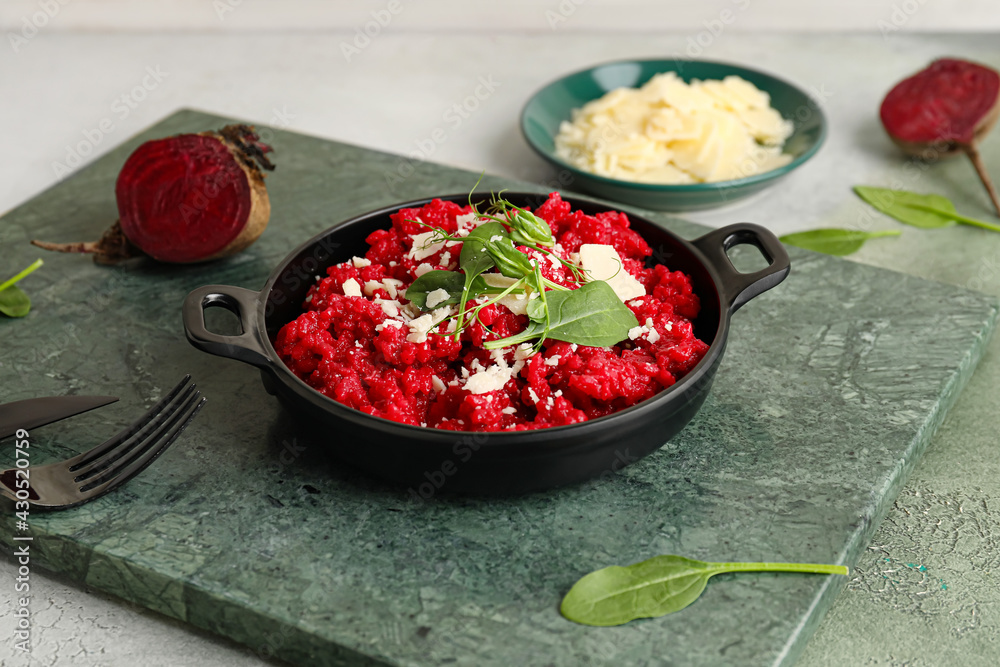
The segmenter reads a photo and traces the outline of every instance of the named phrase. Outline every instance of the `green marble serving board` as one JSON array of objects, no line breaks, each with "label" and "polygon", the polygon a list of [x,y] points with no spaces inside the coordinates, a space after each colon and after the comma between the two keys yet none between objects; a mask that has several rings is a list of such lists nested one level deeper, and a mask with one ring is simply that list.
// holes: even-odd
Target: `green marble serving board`
[{"label": "green marble serving board", "polygon": [[[705,407],[683,432],[654,454],[616,474],[570,487],[513,499],[435,497],[427,501],[346,468],[301,435],[249,366],[198,352],[185,341],[179,307],[189,290],[213,282],[258,289],[286,253],[317,232],[358,213],[407,199],[468,190],[478,174],[302,135],[264,129],[279,168],[267,179],[274,213],[265,235],[246,252],[219,263],[168,267],[141,261],[114,268],[96,266],[83,256],[45,254],[45,266],[24,283],[36,306],[24,320],[0,319],[0,401],[62,393],[118,394],[120,403],[31,432],[33,464],[60,459],[91,447],[132,420],[185,373],[192,373],[210,402],[176,445],[140,476],[114,493],[70,511],[30,514],[32,563],[246,644],[248,653],[311,665],[791,665],[844,583],[844,577],[749,574],[715,576],[700,600],[679,614],[611,628],[583,627],[559,616],[559,601],[576,579],[593,569],[669,553],[709,560],[813,561],[854,565],[942,418],[969,378],[996,323],[997,300],[978,293],[804,251],[794,251],[791,277],[735,314],[725,358]],[[129,152],[146,139],[222,126],[224,118],[182,110],[0,219],[0,257],[7,268],[23,266],[41,254],[27,240],[93,240],[117,217],[112,185]],[[698,236],[704,229],[661,214],[648,215],[685,237]],[[17,532],[9,508],[0,516],[0,538],[9,549]],[[538,187],[488,176],[486,187]],[[2,466],[10,466],[14,455],[5,447]]]}]

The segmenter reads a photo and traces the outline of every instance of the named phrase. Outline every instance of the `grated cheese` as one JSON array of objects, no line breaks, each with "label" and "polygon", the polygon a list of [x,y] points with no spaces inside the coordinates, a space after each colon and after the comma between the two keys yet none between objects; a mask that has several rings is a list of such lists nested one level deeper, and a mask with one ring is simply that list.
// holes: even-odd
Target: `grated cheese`
[{"label": "grated cheese", "polygon": [[390,317],[399,317],[399,306],[398,302],[386,300],[375,300],[381,307],[384,313]]},{"label": "grated cheese", "polygon": [[345,295],[348,296],[361,297],[362,295],[361,287],[356,279],[350,278],[343,282],[342,287]]},{"label": "grated cheese", "polygon": [[624,302],[646,294],[644,286],[633,276],[627,272],[621,259],[614,247],[606,244],[583,244],[580,248],[580,267],[587,271],[589,280],[605,280],[619,298]]},{"label": "grated cheese", "polygon": [[446,241],[443,240],[435,242],[432,239],[439,236],[438,232],[432,230],[424,233],[415,234],[411,236],[413,243],[411,248],[407,255],[408,258],[418,261],[429,257],[433,255],[443,248]]},{"label": "grated cheese", "polygon": [[770,96],[739,76],[686,83],[673,72],[656,75],[640,88],[619,88],[573,111],[572,121],[563,121],[555,141],[557,155],[578,167],[602,176],[638,182],[672,184],[717,181],[740,178],[771,170],[791,162],[791,156],[781,152],[781,146],[793,132],[793,125],[770,106]]},{"label": "grated cheese", "polygon": [[424,274],[435,269],[433,265],[425,262],[418,265],[413,271],[416,278],[418,278]]},{"label": "grated cheese", "polygon": [[446,290],[442,288],[434,290],[427,294],[426,305],[428,308],[432,308],[446,301],[450,298],[450,293]]}]

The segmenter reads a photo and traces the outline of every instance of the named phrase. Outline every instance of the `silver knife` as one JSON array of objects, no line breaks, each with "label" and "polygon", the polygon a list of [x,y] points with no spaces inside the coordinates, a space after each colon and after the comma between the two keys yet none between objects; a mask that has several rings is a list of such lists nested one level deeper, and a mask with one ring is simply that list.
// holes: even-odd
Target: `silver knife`
[{"label": "silver knife", "polygon": [[94,409],[117,401],[119,397],[107,396],[71,396],[46,397],[27,399],[4,404],[0,404],[0,439],[14,435],[18,429],[29,429],[50,423]]}]

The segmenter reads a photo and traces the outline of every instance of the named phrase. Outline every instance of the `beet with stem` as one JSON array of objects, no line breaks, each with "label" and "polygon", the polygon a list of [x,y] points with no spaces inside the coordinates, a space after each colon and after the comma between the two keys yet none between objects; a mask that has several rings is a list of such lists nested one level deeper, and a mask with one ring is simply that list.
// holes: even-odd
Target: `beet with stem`
[{"label": "beet with stem", "polygon": [[945,58],[934,61],[930,66],[897,84],[887,95],[881,104],[880,115],[884,127],[894,142],[908,154],[924,158],[933,158],[965,153],[971,160],[997,211],[1000,216],[1000,200],[978,152],[978,143],[991,129],[1000,115],[1000,73],[982,65],[962,60]]},{"label": "beet with stem", "polygon": [[273,171],[274,167],[265,154],[272,149],[261,142],[251,126],[231,125],[216,132],[178,135],[144,143],[129,156],[119,174],[115,190],[120,219],[96,242],[59,244],[31,241],[34,245],[50,250],[93,254],[96,263],[113,264],[131,257],[145,255],[166,263],[193,263],[229,256],[243,250],[258,238],[268,223],[270,204],[261,168]]}]

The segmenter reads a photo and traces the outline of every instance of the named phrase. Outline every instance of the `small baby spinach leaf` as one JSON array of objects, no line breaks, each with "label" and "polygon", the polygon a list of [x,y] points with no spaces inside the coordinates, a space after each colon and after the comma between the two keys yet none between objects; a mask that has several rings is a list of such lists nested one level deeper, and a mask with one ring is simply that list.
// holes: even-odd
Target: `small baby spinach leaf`
[{"label": "small baby spinach leaf", "polygon": [[484,343],[483,348],[493,349],[521,343],[537,338],[544,337],[582,345],[601,347],[613,345],[627,338],[629,329],[638,326],[638,322],[630,309],[624,305],[606,281],[594,280],[575,290],[552,290],[545,293],[549,315],[547,327],[545,322],[532,321],[524,331],[509,337]]},{"label": "small baby spinach leaf", "polygon": [[612,566],[589,573],[576,582],[563,599],[560,610],[564,618],[582,624],[596,626],[611,626],[623,624],[635,619],[658,617],[678,611],[693,603],[702,593],[710,577],[720,573],[760,571],[848,575],[848,570],[845,566],[795,563],[741,562],[720,563],[699,561],[674,555],[661,555],[626,567]]},{"label": "small baby spinach leaf", "polygon": [[31,302],[29,298],[21,289],[16,286],[10,286],[0,292],[0,313],[13,318],[17,318],[26,316],[30,310]]},{"label": "small baby spinach leaf", "polygon": [[793,246],[831,255],[842,256],[857,252],[868,239],[890,236],[899,236],[901,232],[894,230],[867,232],[855,230],[832,228],[825,228],[783,235],[778,239],[784,243]]},{"label": "small baby spinach leaf", "polygon": [[494,266],[494,262],[487,249],[487,244],[492,237],[498,235],[506,236],[507,232],[502,225],[496,222],[488,222],[479,226],[462,239],[462,247],[459,260],[459,265],[466,275],[474,277],[488,270]]},{"label": "small baby spinach leaf", "polygon": [[526,308],[526,314],[528,315],[529,319],[538,322],[544,322],[546,313],[546,302],[543,302],[541,298],[529,299]]},{"label": "small baby spinach leaf", "polygon": [[930,194],[922,194],[905,191],[863,186],[856,186],[853,191],[862,199],[878,210],[906,224],[922,228],[937,228],[952,225],[956,222],[954,204],[944,196]]},{"label": "small baby spinach leaf", "polygon": [[470,296],[474,280],[481,274],[494,266],[494,262],[487,249],[487,244],[490,238],[497,234],[506,234],[506,230],[501,224],[494,222],[488,222],[479,226],[463,238],[459,261],[459,265],[465,275],[463,289],[459,304],[459,311],[454,339],[459,341],[464,325],[465,308]]},{"label": "small baby spinach leaf", "polygon": [[932,194],[923,194],[899,190],[861,186],[857,186],[853,189],[857,195],[878,210],[906,224],[922,228],[939,228],[958,223],[974,226],[993,231],[1000,231],[1000,225],[972,218],[958,214],[953,203],[944,196]]},{"label": "small baby spinach leaf", "polygon": [[25,317],[30,311],[31,301],[27,295],[19,288],[15,286],[16,283],[43,265],[42,259],[37,259],[29,266],[9,279],[0,283],[0,313],[10,317]]}]

